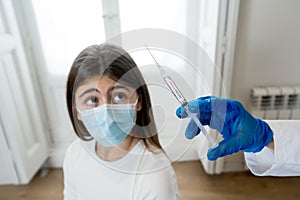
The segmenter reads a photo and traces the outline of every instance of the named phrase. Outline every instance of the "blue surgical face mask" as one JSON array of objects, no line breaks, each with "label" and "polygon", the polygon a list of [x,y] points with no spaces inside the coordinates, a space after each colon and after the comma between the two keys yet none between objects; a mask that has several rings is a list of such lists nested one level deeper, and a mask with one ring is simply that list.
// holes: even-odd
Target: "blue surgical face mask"
[{"label": "blue surgical face mask", "polygon": [[122,143],[130,132],[134,125],[135,125],[134,118],[136,103],[134,104],[104,104],[99,107],[81,111],[79,111],[81,115],[83,122],[87,130],[92,137],[98,142],[104,146],[107,147],[117,146]]}]

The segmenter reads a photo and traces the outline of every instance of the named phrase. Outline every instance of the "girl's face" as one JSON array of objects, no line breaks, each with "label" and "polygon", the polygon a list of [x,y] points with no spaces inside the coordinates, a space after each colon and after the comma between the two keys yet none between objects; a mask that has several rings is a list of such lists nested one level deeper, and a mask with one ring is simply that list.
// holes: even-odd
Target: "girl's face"
[{"label": "girl's face", "polygon": [[[138,99],[138,95],[134,89],[124,84],[115,81],[107,76],[100,76],[102,78],[96,77],[88,81],[82,85],[78,87],[77,91],[75,93],[75,98],[76,106],[80,111],[95,108],[93,107],[98,107],[104,104],[134,104]],[[141,104],[137,103],[135,113],[141,109]],[[82,119],[79,113],[77,116],[80,121]]]}]

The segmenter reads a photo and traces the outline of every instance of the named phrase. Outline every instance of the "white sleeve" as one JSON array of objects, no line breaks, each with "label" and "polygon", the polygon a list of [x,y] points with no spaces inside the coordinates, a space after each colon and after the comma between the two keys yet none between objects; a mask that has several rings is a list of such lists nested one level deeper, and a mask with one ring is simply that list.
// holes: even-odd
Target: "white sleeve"
[{"label": "white sleeve", "polygon": [[151,200],[178,200],[180,199],[180,195],[177,184],[176,176],[174,171],[171,165],[162,169],[158,170],[144,174],[140,177],[143,177],[139,180],[137,192],[136,199]]},{"label": "white sleeve", "polygon": [[267,122],[271,128],[274,134],[273,138],[274,142],[274,151],[266,146],[261,152],[255,153],[245,153],[245,157],[247,165],[252,173],[258,176],[300,176],[300,153],[299,155],[300,147],[300,120],[270,120],[265,122]]},{"label": "white sleeve", "polygon": [[72,154],[71,150],[74,143],[70,145],[70,146],[66,152],[63,165],[64,181],[64,190],[63,192],[64,196],[64,200],[71,200],[76,199],[74,184],[73,178],[72,167],[74,164],[73,162],[72,164]]}]

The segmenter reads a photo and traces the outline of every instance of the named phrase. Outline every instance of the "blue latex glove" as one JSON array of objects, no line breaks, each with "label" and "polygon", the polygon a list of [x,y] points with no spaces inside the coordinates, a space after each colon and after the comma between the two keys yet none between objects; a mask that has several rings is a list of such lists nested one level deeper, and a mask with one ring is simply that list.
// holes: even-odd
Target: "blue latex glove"
[{"label": "blue latex glove", "polygon": [[[203,125],[207,125],[221,133],[224,139],[215,147],[209,149],[207,156],[209,160],[216,160],[216,159],[242,150],[245,152],[260,152],[265,146],[269,144],[273,137],[273,133],[267,123],[259,119],[255,118],[248,112],[246,110],[240,102],[233,100],[211,96],[201,97],[196,100],[189,102],[188,107],[191,113],[196,113],[200,121]],[[200,133],[200,130],[192,119],[190,120],[185,133],[186,138],[191,139]],[[176,110],[176,115],[180,118],[186,118],[187,114],[181,106]]]}]

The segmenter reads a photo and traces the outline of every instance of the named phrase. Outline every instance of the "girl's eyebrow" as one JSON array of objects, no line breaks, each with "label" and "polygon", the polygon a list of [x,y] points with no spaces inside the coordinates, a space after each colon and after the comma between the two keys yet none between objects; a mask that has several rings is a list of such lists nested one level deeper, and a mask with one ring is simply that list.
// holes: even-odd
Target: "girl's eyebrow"
[{"label": "girl's eyebrow", "polygon": [[122,85],[117,85],[115,86],[111,88],[110,87],[110,91],[112,91],[116,89],[124,89],[128,91],[129,92],[133,91],[131,90],[127,87]]},{"label": "girl's eyebrow", "polygon": [[86,94],[92,92],[96,93],[95,92],[101,93],[100,92],[97,88],[91,88],[87,90],[82,93],[79,97],[80,98]]}]

